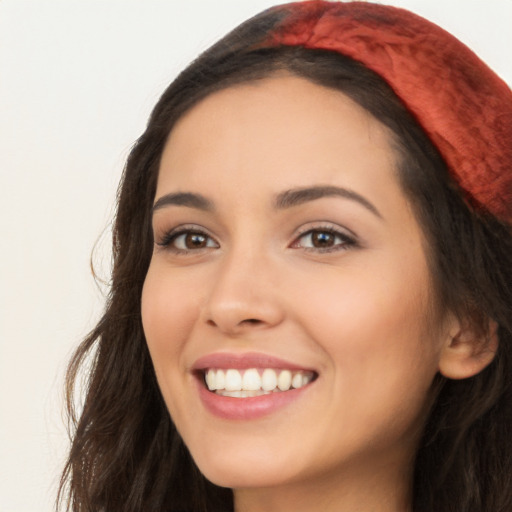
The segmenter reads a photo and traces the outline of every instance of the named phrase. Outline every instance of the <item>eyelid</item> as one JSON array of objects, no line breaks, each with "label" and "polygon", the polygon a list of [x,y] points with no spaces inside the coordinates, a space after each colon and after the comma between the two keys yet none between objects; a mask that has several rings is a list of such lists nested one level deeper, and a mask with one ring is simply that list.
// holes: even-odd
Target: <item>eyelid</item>
[{"label": "eyelid", "polygon": [[296,231],[295,237],[297,238],[312,231],[319,231],[323,230],[328,231],[335,233],[338,233],[343,236],[356,239],[357,235],[351,230],[345,227],[330,221],[321,221],[316,222],[309,222],[303,225],[299,228]]},{"label": "eyelid", "polygon": [[214,236],[210,234],[208,230],[202,226],[194,224],[182,224],[170,229],[164,230],[161,236],[157,237],[155,235],[155,244],[162,249],[171,251],[177,253],[181,253],[198,252],[207,249],[211,249],[214,247],[207,247],[192,249],[182,249],[172,246],[173,241],[179,237],[191,233],[200,234],[213,241],[218,249],[220,245]]},{"label": "eyelid", "polygon": [[339,250],[346,250],[359,244],[357,236],[350,230],[328,222],[326,223],[316,224],[312,223],[301,227],[296,234],[290,248],[301,248],[298,243],[302,238],[315,232],[324,232],[329,233],[343,240],[343,243],[329,247],[322,248],[320,247],[303,247],[303,249],[314,252],[331,252]]},{"label": "eyelid", "polygon": [[[350,229],[329,222],[322,223],[309,223],[300,227],[295,234],[289,248],[298,249],[302,248],[308,251],[321,253],[332,252],[339,250],[345,250],[360,244],[357,237]],[[200,225],[194,224],[181,224],[170,229],[164,230],[160,236],[155,236],[155,245],[159,246],[162,250],[167,250],[179,254],[184,254],[209,250],[220,247],[219,243],[209,230]],[[321,247],[304,247],[299,243],[302,238],[315,232],[326,232],[342,240],[333,246]],[[205,236],[209,241],[213,241],[214,246],[209,245],[202,247],[184,249],[174,246],[173,242],[181,236],[186,235],[191,233]]]}]

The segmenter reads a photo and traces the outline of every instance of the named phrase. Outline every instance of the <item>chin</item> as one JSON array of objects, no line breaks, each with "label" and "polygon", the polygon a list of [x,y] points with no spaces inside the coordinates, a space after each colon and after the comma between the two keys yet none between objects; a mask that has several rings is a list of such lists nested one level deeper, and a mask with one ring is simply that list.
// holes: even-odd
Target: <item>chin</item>
[{"label": "chin", "polygon": [[283,477],[282,471],[276,472],[276,474],[272,471],[265,471],[264,469],[254,470],[250,467],[240,468],[211,467],[204,471],[200,470],[208,480],[217,486],[234,489],[264,488],[281,485],[286,483],[288,479]]},{"label": "chin", "polygon": [[228,455],[224,457],[217,453],[201,457],[193,457],[196,464],[203,475],[214,484],[223,487],[234,489],[268,487],[284,483],[294,477],[291,471],[290,464],[285,464],[285,461],[275,456],[264,456],[245,453],[239,450],[236,456]]}]

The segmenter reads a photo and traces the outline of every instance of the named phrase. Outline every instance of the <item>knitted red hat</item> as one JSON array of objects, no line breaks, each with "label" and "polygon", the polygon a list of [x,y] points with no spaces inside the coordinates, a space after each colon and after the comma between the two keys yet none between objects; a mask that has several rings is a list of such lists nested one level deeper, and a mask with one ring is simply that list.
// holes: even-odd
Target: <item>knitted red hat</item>
[{"label": "knitted red hat", "polygon": [[512,221],[512,90],[466,46],[453,36],[436,25],[408,11],[398,8],[364,2],[334,2],[313,0],[293,3],[278,7],[288,13],[273,32],[267,43],[271,46],[286,45],[334,51],[357,60],[381,76],[392,88],[416,119],[444,158],[453,176],[467,194],[471,203],[490,212],[503,221]]}]

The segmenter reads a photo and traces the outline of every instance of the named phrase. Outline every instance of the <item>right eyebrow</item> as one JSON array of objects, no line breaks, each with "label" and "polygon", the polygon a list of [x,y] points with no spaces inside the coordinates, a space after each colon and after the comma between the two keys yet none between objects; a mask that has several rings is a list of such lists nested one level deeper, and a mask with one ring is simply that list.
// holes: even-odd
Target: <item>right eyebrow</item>
[{"label": "right eyebrow", "polygon": [[153,213],[157,210],[169,205],[182,206],[193,208],[205,211],[214,211],[214,206],[212,202],[204,196],[199,194],[187,192],[176,192],[167,194],[159,198],[154,204],[152,209]]}]

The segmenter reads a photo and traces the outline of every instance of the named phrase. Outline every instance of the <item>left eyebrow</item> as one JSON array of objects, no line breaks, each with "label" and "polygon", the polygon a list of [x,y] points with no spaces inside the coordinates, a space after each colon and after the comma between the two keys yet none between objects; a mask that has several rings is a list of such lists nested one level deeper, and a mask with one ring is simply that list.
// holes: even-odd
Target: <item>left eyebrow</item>
[{"label": "left eyebrow", "polygon": [[314,186],[312,187],[298,188],[287,190],[277,195],[274,202],[275,209],[285,209],[303,204],[307,202],[316,200],[321,198],[338,196],[358,203],[381,219],[383,218],[380,212],[373,204],[364,197],[352,190],[340,187],[332,186]]},{"label": "left eyebrow", "polygon": [[212,202],[204,196],[199,194],[187,192],[176,192],[167,194],[159,198],[154,204],[152,210],[155,211],[169,205],[182,206],[193,208],[205,211],[213,211],[214,207]]}]

